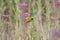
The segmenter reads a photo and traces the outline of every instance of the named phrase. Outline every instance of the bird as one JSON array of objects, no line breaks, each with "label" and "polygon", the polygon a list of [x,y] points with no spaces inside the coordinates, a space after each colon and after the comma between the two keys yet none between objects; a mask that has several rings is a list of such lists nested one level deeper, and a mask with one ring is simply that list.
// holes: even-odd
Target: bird
[{"label": "bird", "polygon": [[24,21],[27,23],[28,23],[33,20],[33,17],[32,16],[30,17]]}]

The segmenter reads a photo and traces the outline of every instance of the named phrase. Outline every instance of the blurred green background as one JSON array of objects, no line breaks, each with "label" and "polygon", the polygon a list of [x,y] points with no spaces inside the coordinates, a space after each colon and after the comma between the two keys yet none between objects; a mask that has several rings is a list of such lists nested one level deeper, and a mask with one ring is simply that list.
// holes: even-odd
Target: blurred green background
[{"label": "blurred green background", "polygon": [[[60,6],[59,4],[56,8],[55,4],[55,0],[0,0],[0,40],[51,40],[51,29],[55,27],[58,29],[60,29],[60,23],[59,25],[60,21],[59,19],[60,17],[60,7],[58,6]],[[33,18],[33,20],[27,23],[24,23],[27,25],[21,24],[25,21],[22,20],[22,14],[23,14],[21,9],[22,9],[20,5],[21,5],[22,2],[27,2],[28,4],[28,13],[30,13]],[[7,20],[3,19],[2,17],[4,14],[6,10],[7,14],[9,14],[9,19]],[[56,40],[60,40],[58,39],[60,38],[56,39]],[[50,17],[54,16],[53,17],[53,18]],[[58,1],[59,3],[59,0]]]}]

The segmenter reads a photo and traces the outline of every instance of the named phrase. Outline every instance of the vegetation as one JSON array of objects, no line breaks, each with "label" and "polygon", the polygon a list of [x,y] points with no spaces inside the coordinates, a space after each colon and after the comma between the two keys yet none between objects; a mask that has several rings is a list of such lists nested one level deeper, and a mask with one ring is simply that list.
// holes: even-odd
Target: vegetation
[{"label": "vegetation", "polygon": [[59,40],[59,37],[57,38],[58,35],[60,35],[59,33],[60,33],[59,29],[60,31],[60,6],[59,8],[60,4],[59,0],[0,0],[0,40],[54,40],[53,36],[57,35],[56,38],[56,40]]}]

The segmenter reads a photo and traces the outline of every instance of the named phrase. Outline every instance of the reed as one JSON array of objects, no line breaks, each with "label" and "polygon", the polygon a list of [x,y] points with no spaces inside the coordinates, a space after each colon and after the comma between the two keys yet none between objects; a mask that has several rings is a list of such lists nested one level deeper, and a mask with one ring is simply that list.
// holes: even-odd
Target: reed
[{"label": "reed", "polygon": [[[52,35],[51,32],[52,34],[52,28],[56,28],[59,29],[60,27],[60,23],[59,25],[60,21],[60,18],[59,20],[60,16],[60,6],[59,8],[60,2],[59,4],[58,0],[0,0],[0,40],[50,40]],[[6,14],[5,16],[5,12],[7,8],[8,9],[7,13],[8,13],[8,15]],[[5,25],[8,24],[7,26]],[[23,6],[22,4],[23,2]]]}]

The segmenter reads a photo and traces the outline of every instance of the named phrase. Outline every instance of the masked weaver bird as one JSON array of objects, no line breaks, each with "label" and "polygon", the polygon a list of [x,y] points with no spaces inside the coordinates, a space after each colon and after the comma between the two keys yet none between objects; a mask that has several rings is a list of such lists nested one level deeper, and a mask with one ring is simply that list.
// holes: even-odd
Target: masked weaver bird
[{"label": "masked weaver bird", "polygon": [[33,17],[32,16],[25,20],[26,23],[31,22],[29,21],[33,20]]}]

